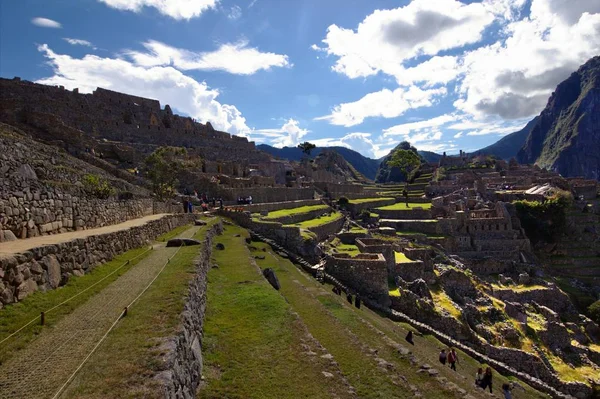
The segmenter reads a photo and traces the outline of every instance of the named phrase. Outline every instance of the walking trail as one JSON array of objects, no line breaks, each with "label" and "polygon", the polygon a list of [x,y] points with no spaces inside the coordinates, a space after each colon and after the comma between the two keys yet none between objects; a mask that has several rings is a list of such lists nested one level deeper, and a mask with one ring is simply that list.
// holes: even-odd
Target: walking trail
[{"label": "walking trail", "polygon": [[[166,248],[165,244],[154,245],[154,251],[122,276],[52,327],[43,330],[39,337],[19,353],[0,367],[0,397],[4,399],[52,398],[90,352],[119,316],[125,307],[135,299],[153,279],[170,257],[176,253],[177,248]],[[198,231],[199,227],[192,227],[177,237],[190,238]]]},{"label": "walking trail", "polygon": [[4,255],[20,253],[37,247],[71,241],[77,239],[86,238],[90,236],[104,234],[124,230],[143,225],[151,221],[159,219],[169,214],[156,214],[130,220],[125,222],[93,229],[81,230],[52,235],[41,236],[25,239],[0,243],[0,258]]}]

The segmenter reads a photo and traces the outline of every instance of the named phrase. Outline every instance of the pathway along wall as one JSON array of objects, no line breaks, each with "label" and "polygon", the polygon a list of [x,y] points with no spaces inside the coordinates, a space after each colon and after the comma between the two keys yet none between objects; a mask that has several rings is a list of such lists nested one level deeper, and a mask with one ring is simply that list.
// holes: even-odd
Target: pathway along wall
[{"label": "pathway along wall", "polygon": [[223,229],[221,219],[207,230],[208,231],[196,262],[196,275],[190,284],[188,297],[181,316],[181,324],[178,332],[168,343],[169,350],[165,357],[166,361],[166,370],[159,376],[163,382],[164,398],[175,399],[187,398],[193,399],[201,379],[203,366],[202,345],[203,325],[206,307],[207,274],[210,267],[210,260],[212,252],[212,240],[214,236],[222,233]]},{"label": "pathway along wall", "polygon": [[182,225],[192,222],[195,216],[191,214],[177,214],[163,217],[140,226],[105,234],[91,236],[66,242],[38,247],[19,254],[0,257],[0,308],[7,304],[18,302],[37,290],[46,291],[66,284],[71,275],[80,276],[90,271],[96,266],[112,259],[117,255],[132,249],[140,247],[162,234]]}]

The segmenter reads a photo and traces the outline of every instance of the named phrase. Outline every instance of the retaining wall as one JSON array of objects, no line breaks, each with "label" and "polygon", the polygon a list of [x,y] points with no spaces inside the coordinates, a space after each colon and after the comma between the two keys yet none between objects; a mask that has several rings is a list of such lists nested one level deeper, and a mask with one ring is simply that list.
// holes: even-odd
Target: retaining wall
[{"label": "retaining wall", "polygon": [[196,266],[196,274],[190,284],[188,296],[181,317],[179,332],[169,340],[168,345],[170,349],[166,355],[166,369],[160,377],[163,382],[164,397],[169,399],[190,398],[195,398],[196,391],[201,379],[203,367],[202,345],[203,325],[206,307],[207,274],[210,267],[210,260],[212,252],[212,240],[214,236],[222,233],[222,223],[220,220],[215,224],[211,226],[201,247],[199,255],[195,262]]},{"label": "retaining wall", "polygon": [[416,207],[406,210],[394,210],[376,209],[372,211],[379,214],[380,219],[392,219],[415,220],[432,219],[431,211],[421,208]]},{"label": "retaining wall", "polygon": [[307,200],[290,201],[278,202],[272,202],[256,204],[240,205],[239,206],[252,213],[257,213],[263,211],[273,211],[285,209],[290,209],[299,207],[306,206],[318,205],[322,203],[321,200],[315,199],[309,199]]},{"label": "retaining wall", "polygon": [[160,219],[151,221],[143,225],[110,233],[86,237],[56,244],[37,247],[19,254],[0,257],[0,306],[19,301],[37,290],[45,291],[50,289],[54,289],[65,284],[71,275],[80,276],[92,270],[95,266],[110,260],[117,255],[132,249],[143,246],[150,240],[179,226],[193,221],[194,216],[190,214],[167,215]]},{"label": "retaining wall", "polygon": [[322,241],[331,235],[335,234],[341,230],[346,220],[343,216],[338,219],[328,223],[313,227],[307,229],[317,235],[317,241]]},{"label": "retaining wall", "polygon": [[272,219],[265,219],[265,221],[278,222],[284,224],[294,224],[302,222],[307,220],[314,219],[324,214],[331,212],[331,208],[326,208],[324,205],[323,209],[317,209],[303,213],[290,215]]}]

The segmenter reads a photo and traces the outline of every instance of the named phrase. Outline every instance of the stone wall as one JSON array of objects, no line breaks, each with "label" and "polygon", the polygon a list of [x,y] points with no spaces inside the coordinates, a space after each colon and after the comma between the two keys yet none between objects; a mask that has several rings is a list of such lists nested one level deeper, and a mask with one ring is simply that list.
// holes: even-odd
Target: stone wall
[{"label": "stone wall", "polygon": [[256,187],[252,188],[219,188],[218,193],[225,201],[236,201],[238,197],[244,197],[253,196],[253,202],[260,203],[266,203],[290,201],[311,200],[314,198],[314,190],[310,188],[268,187]]},{"label": "stone wall", "polygon": [[359,293],[364,296],[369,297],[383,304],[389,303],[388,290],[388,271],[386,261],[382,254],[360,254],[352,257],[348,254],[337,254],[332,256],[327,256],[327,260],[325,268],[326,272],[337,279],[352,290]]},{"label": "stone wall", "polygon": [[203,325],[206,307],[207,274],[210,267],[210,261],[212,250],[212,236],[222,233],[222,224],[220,220],[210,227],[200,250],[199,256],[195,261],[196,273],[190,284],[188,296],[182,313],[180,326],[176,335],[170,339],[167,345],[169,349],[165,356],[165,371],[161,373],[160,378],[163,384],[164,398],[194,398],[196,391],[201,379],[203,367],[202,345]]},{"label": "stone wall", "polygon": [[56,244],[37,247],[19,254],[0,257],[0,304],[4,305],[19,301],[35,291],[54,289],[65,284],[72,275],[80,276],[90,271],[98,265],[110,260],[117,255],[132,249],[143,246],[150,240],[181,225],[191,222],[195,218],[190,214],[180,214],[168,216],[125,230],[73,240]]},{"label": "stone wall", "polygon": [[389,276],[393,276],[395,273],[395,255],[394,248],[391,242],[383,240],[378,239],[366,238],[357,238],[355,242],[358,248],[361,253],[379,253],[383,255],[386,261]]},{"label": "stone wall", "polygon": [[439,234],[440,232],[439,227],[440,223],[436,222],[423,221],[417,220],[406,220],[384,219],[380,219],[380,226],[386,227],[390,227],[394,228],[399,231],[408,231],[417,232],[425,234]]},{"label": "stone wall", "polygon": [[339,232],[345,224],[346,220],[344,217],[340,217],[340,218],[332,221],[318,226],[308,228],[308,230],[314,233],[317,237],[317,241],[322,241],[331,235]]},{"label": "stone wall", "polygon": [[422,209],[424,208],[415,207],[407,210],[394,210],[376,209],[373,211],[379,214],[380,219],[388,219],[411,220],[419,220],[432,219],[432,215],[430,210]]},{"label": "stone wall", "polygon": [[10,230],[19,238],[26,238],[69,231],[86,229],[121,223],[133,219],[153,214],[154,210],[154,204],[152,199],[136,199],[120,201],[113,199],[86,198],[64,194],[59,190],[50,188],[44,191],[36,191],[32,192],[28,187],[20,191],[15,191],[8,195],[0,195],[0,230]]}]

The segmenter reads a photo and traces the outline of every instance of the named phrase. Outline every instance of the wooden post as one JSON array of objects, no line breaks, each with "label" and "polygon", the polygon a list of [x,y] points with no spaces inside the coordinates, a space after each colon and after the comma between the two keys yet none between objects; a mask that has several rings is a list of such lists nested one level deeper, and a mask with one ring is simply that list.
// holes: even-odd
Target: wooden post
[{"label": "wooden post", "polygon": [[122,317],[128,316],[127,315],[128,311],[128,307],[125,307],[123,312]]},{"label": "wooden post", "polygon": [[44,326],[45,324],[45,312],[41,312],[41,316],[40,314],[41,320],[41,325]]}]

